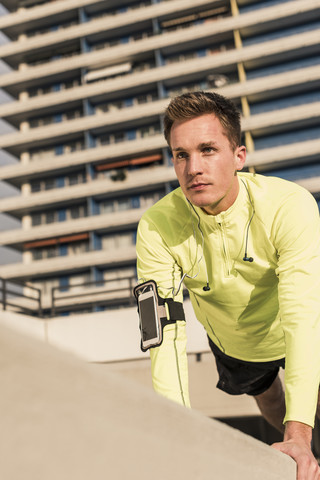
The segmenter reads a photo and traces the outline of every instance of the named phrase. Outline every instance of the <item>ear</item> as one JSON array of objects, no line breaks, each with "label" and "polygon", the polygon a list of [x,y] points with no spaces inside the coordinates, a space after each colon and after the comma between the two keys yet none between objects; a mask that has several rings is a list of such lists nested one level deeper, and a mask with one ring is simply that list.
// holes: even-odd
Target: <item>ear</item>
[{"label": "ear", "polygon": [[246,159],[246,147],[242,145],[240,146],[238,146],[235,151],[235,162],[236,170],[239,171],[243,169]]}]

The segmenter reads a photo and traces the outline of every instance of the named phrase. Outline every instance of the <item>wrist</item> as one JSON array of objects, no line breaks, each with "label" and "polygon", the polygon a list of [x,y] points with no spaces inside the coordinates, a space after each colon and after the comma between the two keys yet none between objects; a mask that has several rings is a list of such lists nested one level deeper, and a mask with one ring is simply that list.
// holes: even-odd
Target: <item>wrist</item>
[{"label": "wrist", "polygon": [[303,442],[310,447],[312,438],[312,427],[306,424],[300,422],[292,421],[288,421],[285,425],[284,441],[290,441]]}]

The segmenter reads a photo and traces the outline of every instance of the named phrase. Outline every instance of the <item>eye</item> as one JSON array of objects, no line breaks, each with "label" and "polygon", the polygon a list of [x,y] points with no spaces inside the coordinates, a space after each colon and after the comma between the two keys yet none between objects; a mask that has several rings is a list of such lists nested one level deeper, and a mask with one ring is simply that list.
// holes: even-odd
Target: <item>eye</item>
[{"label": "eye", "polygon": [[182,151],[180,152],[175,153],[175,159],[178,160],[184,159],[187,158],[187,153]]},{"label": "eye", "polygon": [[215,152],[215,149],[213,147],[209,146],[208,147],[204,147],[202,150],[203,153],[206,154],[211,154]]}]

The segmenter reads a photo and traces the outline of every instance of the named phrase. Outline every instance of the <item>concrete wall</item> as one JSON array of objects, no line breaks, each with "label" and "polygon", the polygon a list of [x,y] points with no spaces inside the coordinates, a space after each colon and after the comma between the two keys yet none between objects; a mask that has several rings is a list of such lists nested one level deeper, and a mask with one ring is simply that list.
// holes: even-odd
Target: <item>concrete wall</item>
[{"label": "concrete wall", "polygon": [[[93,313],[72,315],[65,317],[56,317],[48,319],[40,319],[10,312],[1,312],[0,323],[8,325],[17,330],[40,339],[50,344],[71,352],[91,362],[108,362],[143,359],[148,355],[140,351],[140,341],[137,308],[132,307]],[[188,299],[184,304],[187,320],[188,344],[188,352],[197,352],[208,351],[208,344],[204,330],[200,323],[196,321],[191,304]]]},{"label": "concrete wall", "polygon": [[[86,314],[42,320],[9,312],[2,312],[0,316],[0,325],[8,326],[16,331],[40,340],[48,346],[52,345],[62,350],[70,352],[90,363],[99,363],[101,370],[121,374],[124,378],[135,381],[144,387],[152,389],[151,372],[151,365],[148,353],[142,353],[140,349],[140,339],[138,329],[138,315],[135,307],[90,314]],[[254,400],[250,397],[245,395],[238,397],[230,396],[215,388],[218,379],[218,375],[213,357],[209,349],[205,333],[199,322],[195,318],[190,301],[186,300],[184,306],[187,319],[189,382],[190,395],[192,408],[210,417],[227,417],[261,415]]]},{"label": "concrete wall", "polygon": [[219,480],[294,480],[296,467],[292,459],[260,442],[218,422],[209,419],[199,413],[179,406],[158,396],[149,389],[116,375],[102,370],[96,365],[89,365],[84,361],[1,326],[0,331],[0,374],[2,390],[0,398],[0,449],[2,456],[0,464],[0,478],[14,480],[68,480],[108,479],[121,480],[167,479],[204,480],[210,478]]}]

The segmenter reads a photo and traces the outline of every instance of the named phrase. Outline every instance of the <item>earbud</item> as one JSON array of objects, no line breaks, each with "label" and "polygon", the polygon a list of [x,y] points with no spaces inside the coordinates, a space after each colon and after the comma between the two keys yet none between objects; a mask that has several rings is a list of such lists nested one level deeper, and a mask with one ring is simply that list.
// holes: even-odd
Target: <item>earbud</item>
[{"label": "earbud", "polygon": [[203,291],[210,291],[210,287],[208,282],[207,281],[207,285],[203,287]]},{"label": "earbud", "polygon": [[247,261],[251,263],[252,262],[254,261],[253,257],[247,257],[247,254],[245,254],[244,258],[243,256],[243,261]]}]

